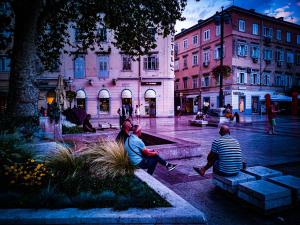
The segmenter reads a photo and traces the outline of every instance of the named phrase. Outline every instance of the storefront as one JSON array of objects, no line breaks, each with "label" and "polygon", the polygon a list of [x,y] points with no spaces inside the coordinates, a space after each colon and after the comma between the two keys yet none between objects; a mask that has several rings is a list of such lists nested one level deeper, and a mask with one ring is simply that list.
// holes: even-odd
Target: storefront
[{"label": "storefront", "polygon": [[79,108],[86,110],[86,93],[82,90],[78,90],[76,93],[76,106]]},{"label": "storefront", "polygon": [[260,111],[259,100],[259,96],[252,96],[251,99],[251,105],[252,113],[259,113]]},{"label": "storefront", "polygon": [[54,90],[51,90],[47,92],[47,97],[46,101],[47,99],[47,104],[51,104],[55,102],[56,96],[56,94]]},{"label": "storefront", "polygon": [[146,115],[150,117],[156,117],[156,92],[154,90],[150,89],[148,89],[145,93],[144,98],[145,96],[145,115]]},{"label": "storefront", "polygon": [[109,114],[110,108],[110,95],[108,91],[109,90],[104,89],[100,91],[98,97],[99,113],[100,114]]}]

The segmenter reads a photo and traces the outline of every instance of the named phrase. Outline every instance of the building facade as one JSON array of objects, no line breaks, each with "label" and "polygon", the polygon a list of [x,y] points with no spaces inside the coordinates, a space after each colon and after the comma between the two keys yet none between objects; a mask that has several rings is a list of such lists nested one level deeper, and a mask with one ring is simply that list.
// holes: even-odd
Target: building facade
[{"label": "building facade", "polygon": [[[54,71],[50,72],[46,72],[38,78],[38,82],[40,91],[39,102],[39,107],[47,108],[47,103],[52,103],[56,98],[55,90],[57,86],[59,74],[63,76],[65,85],[65,90],[71,90],[77,93],[76,97],[70,105],[83,108],[88,113],[97,118],[102,118],[118,116],[117,111],[123,105],[128,109],[131,104],[134,110],[136,105],[140,105],[141,116],[154,116],[162,117],[174,115],[174,55],[174,37],[171,35],[165,38],[161,36],[155,35],[157,46],[149,55],[141,56],[139,60],[135,60],[124,54],[112,44],[113,38],[113,33],[103,28],[98,28],[103,39],[101,48],[96,46],[95,51],[86,50],[86,52],[61,55],[61,65]],[[1,63],[0,67],[1,81],[0,79],[1,91],[0,98],[2,110],[4,110],[8,88],[9,69],[9,58],[4,55],[0,56]],[[74,43],[79,42],[76,35],[76,29],[70,27],[71,38]],[[70,106],[67,101],[65,106]]]},{"label": "building facade", "polygon": [[[233,6],[223,11],[224,15],[229,19],[224,25],[224,31],[223,64],[228,65],[231,69],[230,76],[223,78],[223,84],[225,105],[231,104],[234,112],[244,113],[248,114],[255,113],[260,113],[265,111],[264,102],[264,97],[267,93],[271,94],[271,98],[275,98],[280,101],[284,99],[283,95],[289,92],[292,87],[297,86],[299,89],[300,83],[300,25],[287,22],[280,18],[269,17],[255,12],[255,10],[248,10]],[[188,113],[194,113],[202,109],[204,103],[209,103],[210,108],[219,108],[219,77],[215,77],[211,74],[213,69],[220,64],[220,59],[221,25],[215,22],[215,15],[205,20],[201,20],[194,26],[184,30],[175,36],[175,106],[180,105],[182,110]]]}]

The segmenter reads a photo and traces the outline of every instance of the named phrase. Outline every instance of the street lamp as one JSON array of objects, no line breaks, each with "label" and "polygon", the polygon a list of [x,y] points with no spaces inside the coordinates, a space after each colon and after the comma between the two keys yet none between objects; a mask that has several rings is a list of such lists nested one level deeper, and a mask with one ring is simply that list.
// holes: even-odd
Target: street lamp
[{"label": "street lamp", "polygon": [[[220,67],[223,68],[223,56],[224,36],[224,21],[225,23],[225,24],[229,24],[231,19],[231,18],[230,14],[226,13],[224,13],[224,8],[222,5],[221,10],[221,12],[216,12],[216,14],[214,17],[215,23],[216,25],[220,25],[220,34],[221,32],[220,39]],[[219,99],[219,107],[223,107],[224,103],[223,84],[223,72],[224,70],[222,68],[221,72],[222,71],[219,76],[220,76],[220,82]]]}]

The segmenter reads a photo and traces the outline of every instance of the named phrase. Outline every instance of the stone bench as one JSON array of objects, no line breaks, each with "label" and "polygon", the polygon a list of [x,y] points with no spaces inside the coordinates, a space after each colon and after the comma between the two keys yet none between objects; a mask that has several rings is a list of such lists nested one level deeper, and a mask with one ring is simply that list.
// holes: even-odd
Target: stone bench
[{"label": "stone bench", "polygon": [[268,178],[268,181],[286,188],[290,189],[292,193],[293,203],[298,203],[296,202],[300,201],[300,178],[294,176],[288,175],[283,175],[285,176],[280,176],[276,177]]},{"label": "stone bench", "polygon": [[244,183],[240,183],[238,186],[238,197],[242,199],[252,205],[261,209],[265,212],[275,209],[291,205],[292,201],[291,192],[290,190],[284,187],[277,185],[265,180],[255,180],[257,181],[252,181]]},{"label": "stone bench", "polygon": [[266,167],[260,166],[255,166],[253,167],[249,167],[242,171],[244,171],[244,172],[254,176],[258,179],[260,179],[267,180],[265,179],[278,176],[282,176],[282,172],[275,170],[270,169]]},{"label": "stone bench", "polygon": [[98,125],[99,129],[108,129],[112,126],[108,123],[99,123]]},{"label": "stone bench", "polygon": [[213,178],[212,180],[213,184],[220,188],[233,194],[234,194],[237,192],[237,188],[240,183],[249,182],[247,181],[252,181],[256,180],[255,176],[250,175],[243,172],[239,172],[238,175],[229,177],[217,175],[218,174],[213,174]]}]

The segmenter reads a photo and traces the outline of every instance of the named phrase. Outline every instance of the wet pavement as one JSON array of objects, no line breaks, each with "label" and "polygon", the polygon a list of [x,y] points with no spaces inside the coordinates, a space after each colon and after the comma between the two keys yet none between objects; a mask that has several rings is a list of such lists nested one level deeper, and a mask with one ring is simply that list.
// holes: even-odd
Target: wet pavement
[{"label": "wet pavement", "polygon": [[[300,225],[299,207],[273,214],[269,216],[265,216],[249,208],[231,196],[226,195],[225,193],[215,187],[211,182],[212,171],[208,170],[206,176],[202,177],[198,175],[193,171],[192,167],[197,166],[204,165],[206,161],[206,156],[210,150],[211,144],[214,139],[218,137],[218,128],[214,127],[196,127],[188,125],[188,121],[193,116],[183,116],[179,118],[144,118],[139,121],[145,131],[155,134],[188,141],[201,144],[201,153],[202,157],[196,157],[187,159],[171,160],[178,165],[177,169],[169,173],[162,167],[158,166],[154,174],[155,177],[178,194],[205,213],[208,220],[208,224],[216,225],[253,224],[261,225],[280,224]],[[267,134],[267,124],[266,117],[258,115],[241,117],[241,125],[232,124],[231,128],[231,135],[240,142],[244,160],[247,162],[247,166],[261,165],[280,170],[286,173],[300,177],[300,117],[295,117],[283,116],[277,118],[277,135],[271,135]],[[110,122],[117,124],[118,119],[111,119]]]}]

